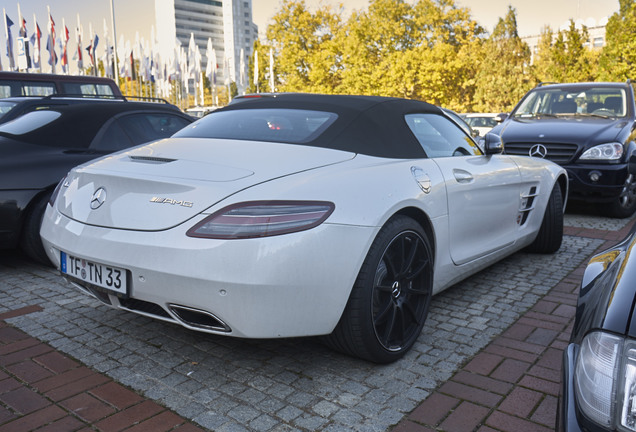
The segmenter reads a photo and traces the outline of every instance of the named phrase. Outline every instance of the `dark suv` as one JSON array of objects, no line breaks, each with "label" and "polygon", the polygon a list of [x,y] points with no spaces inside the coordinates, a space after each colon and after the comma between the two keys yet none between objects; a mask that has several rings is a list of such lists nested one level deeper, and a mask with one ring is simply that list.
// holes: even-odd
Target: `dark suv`
[{"label": "dark suv", "polygon": [[109,78],[86,75],[75,76],[71,75],[53,74],[27,73],[0,71],[0,97],[4,98],[8,97],[23,96],[45,96],[53,94],[64,94],[102,96],[123,96],[115,81]]},{"label": "dark suv", "polygon": [[631,82],[624,83],[577,83],[540,85],[527,93],[508,116],[490,132],[500,136],[507,154],[523,155],[548,159],[566,168],[570,180],[569,199],[598,203],[608,216],[621,218],[631,216],[636,209],[636,178],[628,173],[627,160],[636,149],[635,138],[635,115],[634,94]]}]

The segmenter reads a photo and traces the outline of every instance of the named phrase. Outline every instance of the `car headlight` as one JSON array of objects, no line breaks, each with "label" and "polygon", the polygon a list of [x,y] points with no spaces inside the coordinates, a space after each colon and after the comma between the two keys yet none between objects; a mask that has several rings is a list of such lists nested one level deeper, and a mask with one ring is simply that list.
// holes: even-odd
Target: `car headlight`
[{"label": "car headlight", "polygon": [[622,157],[624,149],[622,144],[618,143],[607,143],[605,144],[597,145],[587,150],[580,156],[579,160],[600,160],[604,161],[613,160],[618,160]]},{"label": "car headlight", "polygon": [[317,201],[254,201],[231,205],[220,210],[209,216],[186,232],[189,237],[195,237],[219,239],[241,239],[273,236],[306,230],[317,226],[326,220],[335,208],[334,203]]},{"label": "car headlight", "polygon": [[574,374],[574,385],[576,400],[581,411],[592,421],[606,428],[612,429],[617,428],[622,431],[636,431],[636,342],[606,333],[597,331],[589,334],[584,338],[577,359]]}]

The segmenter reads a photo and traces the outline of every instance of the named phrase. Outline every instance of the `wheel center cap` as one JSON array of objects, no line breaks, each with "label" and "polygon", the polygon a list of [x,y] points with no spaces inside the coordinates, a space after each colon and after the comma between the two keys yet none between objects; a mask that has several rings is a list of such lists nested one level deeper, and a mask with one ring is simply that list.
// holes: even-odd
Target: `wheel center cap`
[{"label": "wheel center cap", "polygon": [[392,288],[391,292],[394,299],[396,299],[400,296],[401,292],[401,287],[399,282],[397,281],[396,281],[392,284]]}]

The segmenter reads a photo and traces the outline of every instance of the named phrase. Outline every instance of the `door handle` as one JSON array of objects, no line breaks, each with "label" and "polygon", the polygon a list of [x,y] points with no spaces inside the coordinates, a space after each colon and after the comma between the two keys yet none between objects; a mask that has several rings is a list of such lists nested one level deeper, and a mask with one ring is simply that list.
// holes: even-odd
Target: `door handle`
[{"label": "door handle", "polygon": [[453,173],[455,177],[456,180],[460,183],[471,183],[474,179],[471,173],[468,172],[464,170],[458,169],[453,169]]}]

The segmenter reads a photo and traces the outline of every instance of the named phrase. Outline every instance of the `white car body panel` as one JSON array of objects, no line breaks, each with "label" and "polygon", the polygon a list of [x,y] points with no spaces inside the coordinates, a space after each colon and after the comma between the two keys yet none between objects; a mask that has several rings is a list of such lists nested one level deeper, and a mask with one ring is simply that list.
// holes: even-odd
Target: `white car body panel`
[{"label": "white car body panel", "polygon": [[[434,256],[434,294],[533,242],[544,215],[550,192],[565,171],[555,164],[529,158],[500,155],[410,159],[391,159],[317,147],[263,142],[217,139],[172,138],[105,157],[72,170],[63,185],[53,206],[47,206],[40,234],[48,256],[59,269],[61,251],[86,260],[129,270],[130,299],[123,299],[75,280],[74,284],[107,304],[211,333],[253,338],[265,338],[322,335],[331,333],[339,322],[358,274],[378,231],[397,213],[406,214],[420,223],[429,236]],[[264,201],[321,201],[333,203],[335,208],[324,223],[308,230],[270,237],[226,240],[189,237],[186,232],[212,214],[237,202]],[[173,309],[174,305],[208,314],[224,324],[224,328],[210,328],[185,320]],[[90,209],[97,189],[104,188],[106,200]],[[163,309],[162,315],[139,306],[143,302]],[[527,199],[534,187],[536,198],[530,207]]]},{"label": "white car body panel", "polygon": [[515,243],[517,226],[516,219],[519,208],[520,184],[520,174],[517,165],[508,157],[499,155],[486,158],[482,156],[454,157],[436,159],[446,181],[449,210],[450,249],[453,262],[460,265],[510,246]]},{"label": "white car body panel", "polygon": [[[314,170],[308,162],[302,171],[293,173],[282,164],[274,180],[265,181],[253,164],[245,163],[246,168],[232,168],[238,173],[254,172],[247,176],[237,175],[234,181],[211,178],[180,179],[177,185],[168,182],[169,174],[151,182],[147,192],[140,187],[161,165],[131,164],[130,156],[153,153],[155,157],[172,157],[177,155],[153,152],[151,147],[131,150],[77,169],[69,175],[68,187],[62,189],[55,208],[47,208],[42,234],[50,259],[59,266],[60,250],[70,251],[79,257],[131,270],[132,297],[160,305],[170,312],[168,304],[177,304],[209,312],[227,324],[234,336],[256,338],[303,336],[330,333],[339,320],[364,257],[380,227],[394,214],[404,208],[414,208],[427,215],[433,227],[436,253],[434,292],[438,292],[530,242],[515,222],[519,206],[520,174],[512,156],[472,156],[431,160],[391,160],[330,150],[296,147],[297,160],[313,160]],[[328,200],[336,203],[336,210],[323,225],[308,231],[260,239],[220,240],[186,237],[185,232],[209,214],[232,203],[257,200],[265,196],[273,200]],[[445,194],[461,194],[462,185],[453,175],[445,179],[443,173],[472,166],[482,167],[491,164],[507,166],[511,177],[502,176],[512,190],[503,190],[484,180],[484,189],[468,195],[470,207],[449,204]],[[115,187],[122,178],[97,175],[123,172],[137,165],[145,169],[134,173],[134,186],[123,182],[120,187],[129,191],[120,195],[130,209],[126,222],[116,217],[122,213],[117,200],[95,211],[88,211],[91,194],[98,186]],[[260,149],[244,142],[229,142],[220,144],[226,153],[236,152],[234,158],[251,152],[249,160],[270,157],[278,145],[260,143]],[[163,230],[106,229],[101,225],[148,222],[148,214],[161,221],[160,226],[177,225]],[[149,203],[158,190],[165,191],[165,195],[198,203],[196,209],[176,205]],[[493,235],[490,229],[508,222],[508,232],[496,247],[483,248],[479,242]],[[411,172],[413,166],[422,169],[431,180],[431,191],[427,194],[420,189]],[[503,191],[511,202],[504,217],[498,207],[488,211],[488,203],[496,202]],[[453,240],[455,248],[471,258],[458,265],[452,260]],[[457,247],[470,235],[476,232],[465,250]],[[383,181],[391,173],[393,182]],[[240,185],[228,188],[228,182]],[[347,181],[348,188],[338,187]],[[538,210],[543,214],[545,203]],[[232,194],[231,189],[242,189]]]}]

